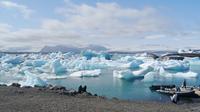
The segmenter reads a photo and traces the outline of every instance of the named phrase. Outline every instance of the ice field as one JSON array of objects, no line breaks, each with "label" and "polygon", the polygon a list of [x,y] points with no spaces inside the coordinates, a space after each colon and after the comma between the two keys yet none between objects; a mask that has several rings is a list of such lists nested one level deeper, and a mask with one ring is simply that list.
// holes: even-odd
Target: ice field
[{"label": "ice field", "polygon": [[[160,100],[161,95],[153,95],[148,88],[151,84],[180,84],[185,78],[189,84],[196,86],[200,84],[199,78],[200,70],[200,58],[186,58],[183,60],[160,60],[154,59],[145,53],[141,54],[121,54],[115,53],[97,52],[88,50],[80,53],[76,53],[70,52],[66,53],[56,52],[58,53],[39,54],[0,54],[0,83],[9,85],[15,82],[21,84],[21,86],[46,86],[49,84],[67,86],[65,87],[76,89],[80,84],[84,84],[88,86],[90,91],[97,94],[104,95],[110,97],[116,97],[124,99],[140,99],[149,100],[154,99]],[[144,98],[137,97],[144,94]]]}]

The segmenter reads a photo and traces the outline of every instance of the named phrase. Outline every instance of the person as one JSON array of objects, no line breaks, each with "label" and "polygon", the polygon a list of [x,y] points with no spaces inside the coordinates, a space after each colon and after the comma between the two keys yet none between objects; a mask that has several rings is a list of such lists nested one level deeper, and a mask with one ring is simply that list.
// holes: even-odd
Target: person
[{"label": "person", "polygon": [[177,103],[179,99],[178,94],[174,94],[174,95],[170,97],[172,102],[177,104]]},{"label": "person", "polygon": [[87,92],[87,86],[86,85],[82,88],[82,92]]},{"label": "person", "polygon": [[82,93],[83,87],[82,89],[82,85],[80,85],[78,89],[78,93]]},{"label": "person", "polygon": [[182,91],[181,90],[180,87],[176,87],[175,91],[178,92]]},{"label": "person", "polygon": [[186,80],[184,79],[182,87],[185,88],[186,88]]}]

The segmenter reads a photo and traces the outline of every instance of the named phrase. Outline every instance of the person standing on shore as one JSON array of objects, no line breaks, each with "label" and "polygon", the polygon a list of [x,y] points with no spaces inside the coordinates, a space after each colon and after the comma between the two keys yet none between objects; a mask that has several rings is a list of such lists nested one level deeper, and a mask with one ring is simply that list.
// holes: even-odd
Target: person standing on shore
[{"label": "person standing on shore", "polygon": [[186,79],[184,79],[182,86],[184,88],[186,88]]}]

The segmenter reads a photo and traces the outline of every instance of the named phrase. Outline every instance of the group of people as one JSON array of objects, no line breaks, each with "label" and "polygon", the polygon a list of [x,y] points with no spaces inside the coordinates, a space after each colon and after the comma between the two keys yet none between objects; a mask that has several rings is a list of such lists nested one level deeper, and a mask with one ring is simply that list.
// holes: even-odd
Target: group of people
[{"label": "group of people", "polygon": [[82,85],[80,85],[78,89],[78,93],[82,93],[87,92],[87,86],[86,85],[82,87]]}]

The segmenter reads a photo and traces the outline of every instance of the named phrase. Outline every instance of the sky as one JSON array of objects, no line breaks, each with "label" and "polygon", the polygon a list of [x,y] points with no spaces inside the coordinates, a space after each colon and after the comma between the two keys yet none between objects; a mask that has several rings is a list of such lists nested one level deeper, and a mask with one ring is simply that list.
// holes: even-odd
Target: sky
[{"label": "sky", "polygon": [[135,51],[142,50],[176,50],[182,48],[199,48],[200,38],[200,0],[0,0],[0,51],[7,51],[12,50],[21,51],[38,51],[45,46],[68,45],[83,47],[92,44],[105,46],[113,50]]}]

